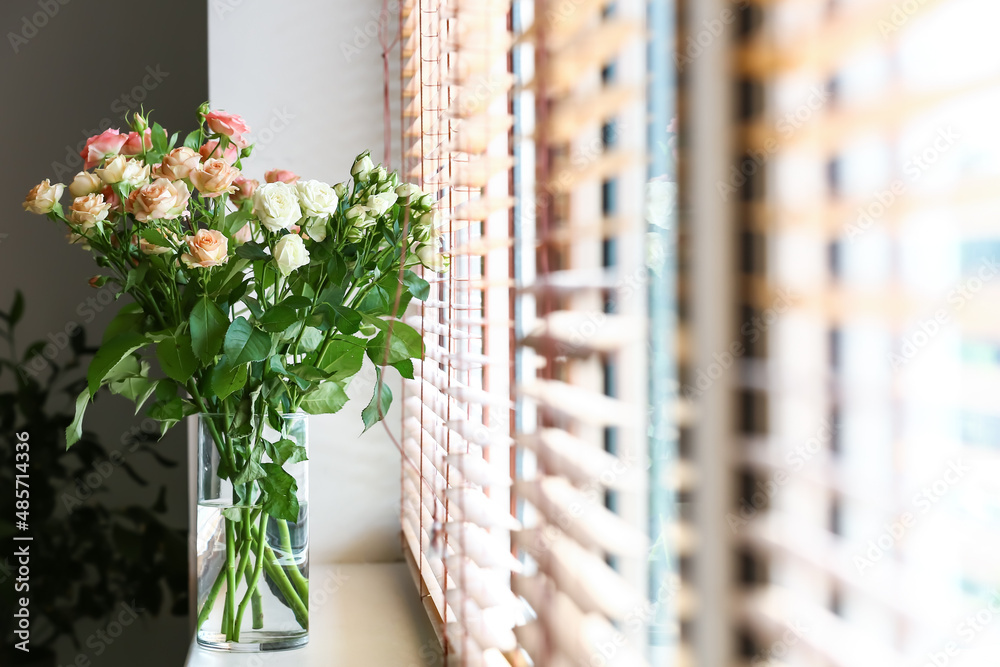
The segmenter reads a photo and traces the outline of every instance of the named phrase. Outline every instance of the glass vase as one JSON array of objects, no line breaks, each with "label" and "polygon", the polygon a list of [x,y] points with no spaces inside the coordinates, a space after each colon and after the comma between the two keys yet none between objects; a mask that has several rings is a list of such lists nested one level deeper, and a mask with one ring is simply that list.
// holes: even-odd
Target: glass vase
[{"label": "glass vase", "polygon": [[236,652],[254,652],[294,648],[308,643],[308,511],[307,414],[287,414],[263,424],[259,419],[238,415],[202,414],[198,415],[196,563],[197,573],[197,642],[206,648]]}]

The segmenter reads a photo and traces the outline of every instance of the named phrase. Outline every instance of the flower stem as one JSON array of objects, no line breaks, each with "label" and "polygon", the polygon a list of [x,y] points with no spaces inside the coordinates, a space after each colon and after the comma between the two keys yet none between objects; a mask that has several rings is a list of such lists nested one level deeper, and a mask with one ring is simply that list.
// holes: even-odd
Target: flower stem
[{"label": "flower stem", "polygon": [[213,585],[202,607],[197,619],[196,632],[198,631],[208,618],[214,606],[215,602],[224,582],[226,581],[226,569],[222,568],[219,572]]},{"label": "flower stem", "polygon": [[[294,562],[284,567],[288,577],[294,586],[305,606],[308,607],[308,582],[301,572],[296,564]],[[292,549],[289,530],[286,521],[282,519],[276,519],[279,532],[281,548],[289,557],[292,553]]]},{"label": "flower stem", "polygon": [[223,624],[223,629],[227,641],[232,641],[234,633],[232,623],[235,617],[236,575],[235,550],[235,535],[234,522],[226,517],[226,576],[227,580],[226,603],[226,610],[228,614],[228,622]]},{"label": "flower stem", "polygon": [[236,616],[234,631],[234,641],[239,641],[239,634],[242,621],[246,608],[257,589],[263,565],[264,535],[264,528],[267,514],[262,513],[260,519],[260,524],[258,533],[260,537],[256,542],[255,561],[255,565],[252,577],[248,583],[246,592],[240,603]]},{"label": "flower stem", "polygon": [[[278,559],[270,548],[265,545],[263,555],[263,566],[267,575],[277,586],[282,593],[292,610],[297,621],[303,629],[308,629],[308,609],[304,604],[287,578],[283,569],[278,563]],[[254,528],[253,537],[257,539],[259,534],[261,539],[265,539],[263,533],[257,533]]]}]

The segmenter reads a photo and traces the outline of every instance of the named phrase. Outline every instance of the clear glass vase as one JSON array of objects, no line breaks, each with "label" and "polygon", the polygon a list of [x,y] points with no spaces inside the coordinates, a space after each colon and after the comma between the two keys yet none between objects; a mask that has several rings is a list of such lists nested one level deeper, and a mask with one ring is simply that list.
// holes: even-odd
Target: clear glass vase
[{"label": "clear glass vase", "polygon": [[[294,648],[308,643],[308,511],[307,414],[289,414],[265,423],[238,415],[202,414],[198,416],[197,527],[197,643],[208,648],[236,652],[254,652]],[[236,475],[219,475],[232,468]]]}]

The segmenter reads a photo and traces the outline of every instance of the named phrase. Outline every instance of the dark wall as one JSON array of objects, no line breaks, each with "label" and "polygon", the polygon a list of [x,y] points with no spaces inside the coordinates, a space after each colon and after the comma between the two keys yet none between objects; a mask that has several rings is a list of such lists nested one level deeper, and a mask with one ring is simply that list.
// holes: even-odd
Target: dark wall
[{"label": "dark wall", "polygon": [[[49,339],[56,363],[65,364],[72,356],[61,333],[72,322],[82,325],[94,342],[119,305],[110,301],[111,289],[93,290],[86,281],[97,272],[89,253],[67,243],[64,230],[44,217],[22,212],[21,204],[27,191],[45,177],[68,184],[83,165],[78,152],[87,137],[109,127],[125,128],[124,115],[144,105],[167,130],[191,130],[197,105],[207,99],[207,9],[205,0],[174,0],[167,2],[108,0],[5,0],[0,6],[0,89],[3,99],[0,111],[0,233],[0,308],[7,309],[18,288],[25,295],[26,309],[18,331],[18,346],[37,339]],[[130,504],[153,507],[161,486],[166,487],[167,512],[159,514],[164,522],[182,529],[186,526],[187,498],[183,426],[174,430],[159,443],[156,450],[179,464],[171,469],[139,450],[132,451],[136,435],[150,429],[141,414],[136,418],[125,400],[105,395],[90,409],[86,423],[108,451],[118,451],[149,485],[142,486],[119,465],[102,477],[89,501],[115,508]],[[56,664],[133,665],[140,655],[143,665],[181,665],[188,644],[187,618],[171,617],[167,608],[156,617],[148,608],[113,641],[86,640],[108,623],[86,618],[77,623],[83,645],[78,648],[62,641]],[[0,374],[0,387],[9,392],[13,384],[10,372]],[[11,541],[3,539],[0,565],[12,552]],[[52,407],[72,409],[66,398],[56,397]],[[9,589],[13,581],[0,570],[0,586]],[[87,558],[68,553],[59,557],[74,562]],[[105,563],[87,562],[75,564],[100,569]],[[34,467],[31,475],[44,476],[47,471]],[[70,200],[68,192],[63,197],[64,207]],[[47,601],[32,599],[33,606]]]}]

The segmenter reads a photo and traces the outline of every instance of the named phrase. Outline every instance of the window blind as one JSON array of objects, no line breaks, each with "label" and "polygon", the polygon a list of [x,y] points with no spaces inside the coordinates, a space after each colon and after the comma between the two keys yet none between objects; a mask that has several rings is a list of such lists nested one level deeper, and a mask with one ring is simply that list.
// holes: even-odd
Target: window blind
[{"label": "window blind", "polygon": [[514,629],[520,644],[536,665],[645,665],[650,615],[646,591],[650,542],[648,538],[646,309],[643,200],[646,179],[645,54],[645,1],[557,3],[538,0],[517,3],[519,49],[515,53],[518,81],[517,173],[518,203],[515,212],[519,265],[517,273],[516,443],[519,459],[514,490],[525,528],[514,533],[514,543],[525,564],[513,577],[513,590],[528,601],[538,618]]},{"label": "window blind", "polygon": [[1000,635],[994,623],[998,585],[997,559],[997,411],[995,399],[1000,322],[995,314],[996,179],[1000,171],[1000,136],[991,115],[1000,91],[1000,60],[994,54],[996,3],[979,0],[811,2],[755,2],[744,22],[750,29],[736,47],[735,67],[741,76],[741,156],[733,180],[741,237],[740,295],[745,326],[762,338],[739,363],[740,441],[746,483],[728,524],[749,553],[738,619],[747,639],[743,660],[766,659],[802,666],[919,665],[985,665],[995,661]]},{"label": "window blind", "polygon": [[402,533],[405,551],[441,644],[444,665],[521,665],[514,628],[528,612],[527,606],[510,591],[510,573],[523,567],[511,553],[510,531],[521,527],[511,512],[510,415],[511,350],[510,317],[511,260],[510,115],[508,94],[512,84],[507,57],[512,43],[508,23],[510,3],[500,0],[405,0],[400,11],[403,173],[435,197],[439,236],[431,242],[451,261],[447,273],[423,272],[430,285],[430,296],[411,310],[406,321],[420,331],[425,343],[425,359],[414,365],[414,378],[404,380],[403,416]]}]

